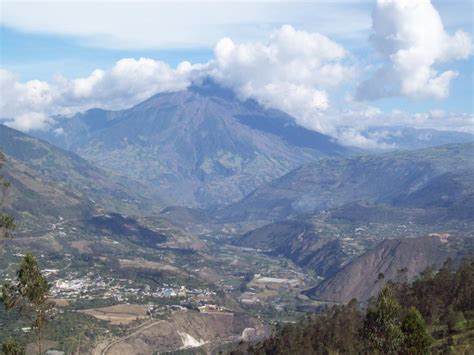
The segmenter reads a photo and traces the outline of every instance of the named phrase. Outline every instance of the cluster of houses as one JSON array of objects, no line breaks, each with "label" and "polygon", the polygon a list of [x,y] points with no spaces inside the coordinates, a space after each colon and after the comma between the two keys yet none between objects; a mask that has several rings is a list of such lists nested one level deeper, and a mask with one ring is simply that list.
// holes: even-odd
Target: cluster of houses
[{"label": "cluster of houses", "polygon": [[184,299],[195,304],[201,304],[212,301],[216,293],[213,290],[197,288],[189,289],[184,286],[164,284],[161,287],[153,288],[148,285],[140,288],[133,285],[133,281],[112,278],[106,279],[94,273],[90,273],[83,277],[77,277],[77,275],[71,275],[67,278],[63,279],[58,279],[53,282],[50,293],[53,298],[70,299],[114,299],[120,302],[127,302],[132,295],[134,299],[165,298],[175,298]]}]

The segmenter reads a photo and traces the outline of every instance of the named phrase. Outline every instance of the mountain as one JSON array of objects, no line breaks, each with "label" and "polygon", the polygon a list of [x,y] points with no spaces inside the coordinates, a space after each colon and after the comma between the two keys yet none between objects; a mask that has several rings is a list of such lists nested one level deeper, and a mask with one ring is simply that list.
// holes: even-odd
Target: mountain
[{"label": "mountain", "polygon": [[[246,198],[217,212],[221,221],[275,221],[234,238],[232,242],[238,246],[259,249],[268,254],[288,258],[308,271],[322,277],[324,281],[308,293],[318,299],[328,301],[347,301],[354,297],[364,300],[380,291],[379,284],[375,285],[379,273],[384,273],[389,278],[395,277],[397,270],[407,267],[406,277],[411,277],[436,261],[441,262],[450,256],[455,257],[461,252],[472,252],[474,248],[472,242],[474,193],[474,143],[443,146],[415,151],[403,151],[377,155],[339,158],[326,158],[306,165],[256,190]],[[427,234],[435,237],[426,238]]]},{"label": "mountain", "polygon": [[474,190],[474,183],[472,179],[474,172],[474,143],[448,145],[413,151],[400,151],[376,155],[347,157],[323,158],[298,168],[283,176],[256,189],[245,198],[216,212],[216,217],[223,221],[261,220],[266,221],[282,220],[301,214],[340,206],[357,201],[368,201],[402,207],[453,207],[458,204],[472,205],[472,197]]},{"label": "mountain", "polygon": [[401,149],[408,150],[428,148],[447,144],[462,143],[467,143],[474,142],[474,135],[466,132],[447,131],[443,131],[432,129],[422,129],[410,127],[392,126],[385,127],[381,126],[379,127],[371,127],[363,131],[362,135],[370,140],[374,140],[381,144],[385,145],[389,149]]},{"label": "mountain", "polygon": [[280,111],[263,107],[252,100],[240,101],[231,91],[224,89],[209,81],[180,92],[158,94],[132,108],[120,111],[89,110],[69,118],[59,118],[50,132],[36,134],[52,143],[76,153],[99,166],[147,183],[159,188],[171,205],[198,206],[205,207],[225,204],[240,199],[262,184],[282,175],[303,164],[324,156],[338,156],[348,154],[350,150],[336,143],[332,138],[304,128],[296,124],[294,118]]},{"label": "mountain", "polygon": [[440,268],[448,257],[458,261],[474,251],[474,241],[472,237],[464,238],[454,238],[443,236],[429,236],[422,238],[407,238],[392,240],[386,240],[373,249],[357,258],[343,268],[335,275],[319,284],[306,293],[314,299],[338,302],[349,302],[353,297],[361,301],[366,301],[371,297],[377,295],[385,283],[389,280],[397,281],[399,279],[411,280],[422,271],[429,267]]},{"label": "mountain", "polygon": [[136,214],[147,211],[149,213],[160,204],[159,196],[151,189],[128,178],[124,178],[96,167],[77,155],[58,148],[48,143],[0,124],[0,151],[4,153],[6,157],[5,165],[1,172],[11,184],[6,206],[19,221],[20,225],[37,229],[52,221],[56,222],[60,216],[67,219],[75,219],[90,216],[100,211],[105,210]]},{"label": "mountain", "polygon": [[355,202],[340,207],[315,213],[302,215],[288,220],[272,223],[248,232],[233,239],[233,243],[239,246],[250,248],[260,249],[268,254],[286,257],[307,270],[315,273],[324,278],[332,277],[356,257],[361,255],[384,240],[402,238],[409,236],[421,237],[433,233],[446,233],[451,232],[456,235],[472,236],[472,217],[459,211],[459,206],[445,208],[441,207],[427,208],[394,207],[388,205],[365,202]]},{"label": "mountain", "polygon": [[301,217],[286,221],[270,224],[246,233],[240,237],[236,238],[233,243],[239,246],[258,249],[272,255],[285,257],[293,261],[300,266],[315,273],[319,276],[324,277],[332,276],[336,272],[350,259],[350,248],[345,248],[342,238],[335,237],[333,233],[329,233],[328,229],[317,221],[317,216],[301,216]]}]

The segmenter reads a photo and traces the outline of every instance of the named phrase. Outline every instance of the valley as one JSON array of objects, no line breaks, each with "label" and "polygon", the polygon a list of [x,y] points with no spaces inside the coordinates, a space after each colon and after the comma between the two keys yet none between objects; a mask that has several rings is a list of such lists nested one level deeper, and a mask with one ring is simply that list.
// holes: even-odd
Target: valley
[{"label": "valley", "polygon": [[[49,335],[62,350],[80,346],[77,342],[83,339],[82,351],[92,351],[90,345],[97,341],[101,343],[111,342],[140,325],[156,321],[158,330],[167,321],[189,317],[196,321],[208,314],[212,317],[243,317],[243,328],[229,329],[226,336],[218,332],[222,329],[213,323],[206,326],[209,332],[205,341],[208,346],[232,339],[237,342],[245,328],[256,328],[254,337],[261,337],[265,324],[277,319],[293,319],[298,315],[297,307],[313,302],[298,299],[300,290],[313,284],[314,280],[290,261],[278,260],[257,252],[228,245],[224,248],[217,240],[206,240],[202,243],[192,244],[180,243],[181,235],[167,226],[161,229],[154,226],[154,230],[166,236],[167,240],[152,247],[133,240],[122,239],[115,234],[97,236],[86,229],[76,221],[64,222],[52,225],[48,233],[31,237],[21,234],[21,228],[13,240],[1,242],[1,279],[9,280],[14,276],[15,268],[24,250],[32,250],[37,255],[51,288],[50,292],[51,300],[57,305]],[[279,280],[296,280],[296,282],[267,287],[256,274]],[[27,339],[28,333],[17,334],[23,322],[8,323],[8,333]],[[180,338],[176,332],[177,339],[154,349],[174,350],[170,344],[180,347]],[[122,311],[112,312],[111,306],[122,307]],[[88,327],[95,327],[94,335],[87,331]],[[133,310],[127,310],[128,305],[137,305]],[[1,320],[9,317],[3,310]],[[147,329],[154,334],[158,331],[151,327]],[[252,285],[253,279],[260,280],[257,285]],[[112,348],[108,353],[112,354],[118,352]]]},{"label": "valley", "polygon": [[[15,279],[17,267],[27,252],[33,252],[49,285],[49,300],[54,306],[50,312],[45,336],[47,348],[72,353],[97,354],[147,353],[206,353],[229,352],[241,342],[254,343],[266,338],[283,324],[292,324],[308,314],[318,314],[334,305],[346,304],[355,297],[363,308],[389,281],[410,282],[427,268],[440,269],[448,258],[456,265],[474,252],[473,195],[474,143],[449,144],[416,150],[373,152],[342,146],[329,137],[297,126],[292,117],[250,101],[239,101],[232,93],[209,82],[182,92],[159,94],[130,109],[119,111],[90,110],[56,122],[65,135],[55,136],[50,132],[37,132],[35,138],[0,124],[0,150],[6,157],[1,173],[11,184],[2,210],[15,218],[17,226],[13,239],[0,239],[0,277],[7,282]],[[11,336],[27,347],[27,353],[34,353],[28,316],[0,308],[0,342]]]},{"label": "valley", "polygon": [[0,355],[438,355],[474,354],[474,23],[472,0],[265,1],[105,1],[0,0]]}]

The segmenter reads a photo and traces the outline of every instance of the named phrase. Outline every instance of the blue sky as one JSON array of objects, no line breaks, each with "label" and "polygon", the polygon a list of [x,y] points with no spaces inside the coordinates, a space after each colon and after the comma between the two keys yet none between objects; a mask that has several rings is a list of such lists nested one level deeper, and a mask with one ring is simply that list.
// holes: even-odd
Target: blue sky
[{"label": "blue sky", "polygon": [[162,60],[174,66],[185,60],[193,62],[207,62],[212,56],[212,47],[202,48],[144,49],[139,50],[115,49],[85,46],[72,36],[65,36],[22,32],[5,26],[0,26],[1,36],[1,66],[16,73],[24,80],[48,80],[57,73],[70,77],[86,76],[96,68],[109,68],[118,60],[129,57],[147,57]]},{"label": "blue sky", "polygon": [[[93,70],[102,69],[106,78],[115,75],[114,68],[122,58],[146,58],[169,65],[169,69],[153,68],[152,75],[176,75],[178,63],[188,60],[193,66],[184,77],[178,74],[183,83],[204,70],[193,65],[208,65],[205,70],[246,97],[253,97],[265,104],[282,102],[279,98],[270,96],[290,88],[302,94],[280,108],[303,117],[300,121],[319,130],[335,130],[325,123],[308,122],[336,115],[338,110],[353,111],[355,106],[379,110],[383,112],[402,111],[408,114],[436,111],[473,115],[473,68],[472,49],[466,49],[466,41],[454,37],[457,30],[472,38],[472,3],[467,0],[442,1],[412,0],[412,4],[420,1],[421,9],[407,9],[406,0],[285,2],[281,1],[241,2],[218,1],[205,3],[194,1],[161,2],[157,1],[130,2],[124,1],[37,1],[25,2],[4,0],[1,5],[0,22],[0,67],[5,70],[3,90],[9,85],[21,86],[19,92],[29,96],[31,87],[38,93],[38,85],[27,85],[29,81],[38,80],[43,83],[41,95],[35,95],[34,100],[44,99],[54,103],[37,112],[30,113],[11,104],[3,104],[1,114],[11,119],[15,116],[44,117],[38,127],[44,128],[45,117],[57,110],[61,113],[87,108],[92,105],[114,108],[112,102],[120,102],[120,96],[104,95],[105,103],[98,100],[87,101],[84,94],[66,109],[67,99],[77,94],[76,79],[84,79],[100,86],[100,94],[107,86],[90,77]],[[295,43],[301,43],[302,49],[291,48],[291,60],[299,62],[298,49],[302,57],[301,62],[308,72],[308,81],[301,78],[294,82],[287,78],[292,66],[284,62],[274,68],[278,81],[266,81],[264,87],[272,87],[271,93],[261,93],[247,89],[257,83],[253,76],[243,83],[238,73],[248,69],[248,63],[230,61],[217,69],[208,64],[222,59],[223,52],[216,49],[220,40],[227,37],[232,40],[232,53],[249,55],[257,62],[265,59],[254,47],[258,42],[269,48],[288,49],[287,36],[295,36]],[[400,48],[413,46],[415,52],[432,51],[432,58],[423,58],[423,53],[414,59],[416,70],[389,58],[368,40],[377,30],[381,36],[387,28],[372,29],[376,17],[391,22],[400,29],[413,27],[409,33],[399,33],[404,41]],[[380,66],[387,77],[399,82],[397,88],[384,88],[382,84],[369,81]],[[172,90],[181,86],[152,81],[150,88],[138,88],[137,100],[154,90]],[[429,31],[413,42],[409,35],[417,36],[420,28],[437,25],[437,15],[441,18],[441,29],[423,43],[423,36],[430,36]],[[345,51],[342,55],[335,46],[327,53],[321,53],[323,45],[318,34]],[[293,108],[306,98],[313,102],[308,112]],[[355,98],[363,82],[368,82],[376,95],[367,92]],[[325,81],[317,78],[327,72],[326,66],[334,76],[336,71],[344,73]],[[60,87],[68,92],[60,92],[53,78],[58,75],[64,78]],[[428,79],[419,79],[422,71],[434,71]],[[306,40],[314,50],[309,57],[305,51]],[[418,23],[412,19],[416,11],[423,11]],[[289,34],[281,30],[287,23],[294,31]],[[256,67],[246,73],[251,76],[260,71]],[[442,82],[441,73],[449,77],[448,84]],[[429,42],[439,42],[437,49],[430,48]],[[422,81],[413,88],[410,79]],[[390,43],[386,39],[381,45],[389,49]],[[314,66],[311,56],[322,62]],[[26,101],[21,96],[11,100]]]}]

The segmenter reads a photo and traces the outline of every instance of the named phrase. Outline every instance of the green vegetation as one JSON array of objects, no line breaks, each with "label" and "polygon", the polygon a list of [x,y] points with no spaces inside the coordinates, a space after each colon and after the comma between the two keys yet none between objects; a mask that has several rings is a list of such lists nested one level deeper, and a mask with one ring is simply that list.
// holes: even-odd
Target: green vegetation
[{"label": "green vegetation", "polygon": [[[11,237],[11,233],[16,227],[14,219],[9,215],[3,212],[2,209],[4,206],[7,195],[7,192],[11,184],[0,175],[0,237],[4,237],[8,238]],[[0,153],[0,170],[5,162],[5,157],[1,151]]]},{"label": "green vegetation", "polygon": [[349,304],[336,306],[325,310],[322,314],[307,316],[299,322],[278,327],[270,338],[256,344],[241,344],[232,354],[289,354],[366,353],[389,354],[468,353],[474,350],[474,257],[464,260],[457,271],[453,272],[449,259],[438,273],[427,269],[414,283],[389,283],[380,293],[377,298],[370,300],[366,314],[359,307],[356,300],[352,300]]},{"label": "green vegetation", "polygon": [[[42,355],[42,341],[43,331],[47,321],[47,313],[51,308],[48,297],[49,286],[46,279],[42,274],[36,259],[31,253],[27,253],[24,257],[17,273],[17,280],[13,283],[5,282],[2,286],[2,291],[0,300],[8,311],[16,307],[22,310],[28,309],[28,314],[35,314],[32,325],[36,332],[38,353]],[[11,233],[15,228],[14,218],[4,213],[0,213],[0,236],[7,237],[11,237]],[[8,338],[2,345],[2,353],[7,354],[23,354],[24,350],[14,339]],[[5,200],[7,191],[10,185],[4,178],[0,176],[0,207],[3,207]],[[4,156],[0,151],[0,168],[2,167],[5,160]]]},{"label": "green vegetation", "polygon": [[41,273],[36,259],[31,253],[27,253],[22,260],[17,276],[17,280],[13,283],[4,283],[2,290],[2,301],[7,311],[16,307],[28,310],[28,314],[34,314],[32,326],[35,330],[38,353],[42,355],[42,350],[43,332],[46,325],[48,312],[52,308],[48,300],[48,295],[49,287],[45,278]]},{"label": "green vegetation", "polygon": [[25,353],[25,349],[20,345],[12,338],[8,338],[2,345],[1,350],[1,354],[10,355],[24,355]]},{"label": "green vegetation", "polygon": [[406,313],[402,323],[401,330],[405,336],[404,343],[404,352],[411,354],[422,354],[427,353],[432,343],[433,339],[427,332],[426,324],[423,319],[419,311],[414,307],[410,307]]},{"label": "green vegetation", "polygon": [[364,341],[370,350],[386,354],[399,352],[404,343],[405,334],[402,330],[401,323],[401,319],[402,309],[400,305],[393,295],[389,288],[384,288],[379,295],[375,304],[371,306],[368,310],[364,321],[364,325],[362,331],[362,336]]}]

